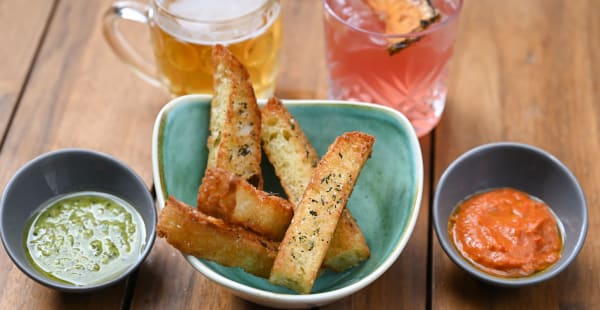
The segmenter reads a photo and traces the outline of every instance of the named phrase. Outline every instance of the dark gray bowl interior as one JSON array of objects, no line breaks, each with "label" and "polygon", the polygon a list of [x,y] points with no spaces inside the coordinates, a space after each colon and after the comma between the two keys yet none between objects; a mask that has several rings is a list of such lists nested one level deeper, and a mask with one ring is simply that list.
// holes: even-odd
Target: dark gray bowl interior
[{"label": "dark gray bowl interior", "polygon": [[[110,285],[120,280],[137,267],[149,253],[155,239],[156,211],[152,197],[142,180],[126,165],[107,155],[92,151],[80,149],[67,149],[44,154],[31,161],[19,170],[6,186],[0,205],[0,231],[4,247],[11,258],[20,269],[35,280],[43,284],[60,290],[76,292],[93,290]],[[56,196],[79,191],[95,191],[108,193],[128,201],[140,214],[145,224],[146,234],[145,247],[137,263],[119,277],[104,283],[88,286],[75,286],[62,283],[52,280],[39,273],[30,263],[27,258],[24,247],[24,232],[29,219],[43,203]]]},{"label": "dark gray bowl interior", "polygon": [[[514,143],[495,143],[478,147],[462,155],[449,166],[440,179],[435,194],[433,208],[434,227],[441,245],[452,260],[466,271],[487,282],[507,286],[519,286],[537,283],[553,277],[565,268],[578,254],[585,240],[587,229],[587,209],[584,194],[576,179],[564,164],[551,155],[539,149],[527,145]],[[539,198],[546,202],[558,217],[564,226],[564,247],[560,260],[546,271],[525,278],[511,279],[492,276],[480,271],[467,262],[453,246],[448,235],[448,219],[454,209],[464,198],[477,192],[499,187],[512,187]]]}]

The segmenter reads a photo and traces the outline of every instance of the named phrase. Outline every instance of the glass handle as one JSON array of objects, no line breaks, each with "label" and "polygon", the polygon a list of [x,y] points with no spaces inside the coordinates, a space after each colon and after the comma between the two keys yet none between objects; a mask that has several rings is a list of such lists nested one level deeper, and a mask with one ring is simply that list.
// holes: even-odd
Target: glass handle
[{"label": "glass handle", "polygon": [[126,39],[119,28],[119,21],[124,20],[148,24],[150,7],[148,5],[131,1],[118,1],[113,3],[111,7],[105,14],[103,20],[103,33],[109,45],[118,57],[128,65],[137,75],[149,83],[160,88],[161,84],[156,73],[156,67],[154,64],[143,57],[136,51]]}]

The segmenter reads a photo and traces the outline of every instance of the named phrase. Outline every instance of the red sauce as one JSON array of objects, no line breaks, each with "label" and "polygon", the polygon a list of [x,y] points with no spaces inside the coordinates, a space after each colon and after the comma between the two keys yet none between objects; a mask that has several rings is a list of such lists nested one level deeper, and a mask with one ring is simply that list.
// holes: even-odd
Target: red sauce
[{"label": "red sauce", "polygon": [[454,244],[461,254],[479,268],[491,274],[506,277],[524,277],[543,270],[550,266],[560,258],[562,247],[562,240],[556,220],[549,207],[539,200],[533,199],[526,193],[511,188],[501,188],[473,195],[461,203],[451,217],[449,224],[449,235]]}]

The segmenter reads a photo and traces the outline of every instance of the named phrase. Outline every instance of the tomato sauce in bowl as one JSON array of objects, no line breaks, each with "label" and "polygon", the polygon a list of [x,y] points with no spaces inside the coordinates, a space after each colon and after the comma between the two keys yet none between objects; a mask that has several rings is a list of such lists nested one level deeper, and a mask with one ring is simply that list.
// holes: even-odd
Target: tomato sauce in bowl
[{"label": "tomato sauce in bowl", "polygon": [[510,278],[525,277],[544,270],[559,260],[563,244],[563,240],[558,220],[549,207],[540,200],[532,197],[526,193],[510,188],[499,188],[475,194],[469,197],[459,204],[449,219],[448,233],[454,245],[461,254],[465,258],[478,268],[492,275]]}]

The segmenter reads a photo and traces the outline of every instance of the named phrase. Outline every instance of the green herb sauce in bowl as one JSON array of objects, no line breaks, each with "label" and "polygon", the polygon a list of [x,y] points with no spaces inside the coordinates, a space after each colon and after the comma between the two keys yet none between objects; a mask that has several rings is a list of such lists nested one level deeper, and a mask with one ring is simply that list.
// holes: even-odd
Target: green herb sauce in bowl
[{"label": "green herb sauce in bowl", "polygon": [[54,198],[42,205],[39,211],[35,213],[26,230],[24,240],[28,259],[37,270],[51,279],[75,285],[90,285],[100,283],[117,277],[137,261],[144,246],[146,235],[145,226],[139,213],[127,202],[115,196],[99,192],[78,192]]}]

